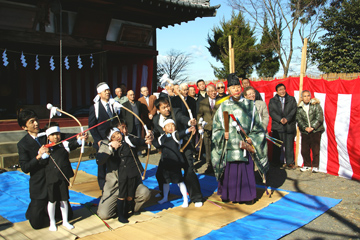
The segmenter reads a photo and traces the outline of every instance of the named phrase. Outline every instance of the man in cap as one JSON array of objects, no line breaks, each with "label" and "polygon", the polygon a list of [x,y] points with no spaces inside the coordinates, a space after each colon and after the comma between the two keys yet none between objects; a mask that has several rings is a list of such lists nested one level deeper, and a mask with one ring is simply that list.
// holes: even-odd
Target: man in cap
[{"label": "man in cap", "polygon": [[[109,101],[111,96],[109,86],[104,82],[102,82],[97,85],[97,95],[94,99],[94,103],[89,109],[88,127],[90,128],[101,122],[113,117],[116,114],[113,107]],[[105,131],[110,127],[110,120],[90,130],[90,132],[94,140],[93,146],[98,152],[99,146],[98,144],[100,140],[106,139]],[[106,164],[102,165],[98,165],[98,183],[101,190],[102,190],[105,183],[106,169]]]},{"label": "man in cap", "polygon": [[[228,88],[231,98],[221,103],[213,119],[213,133],[212,138],[213,148],[211,153],[215,176],[219,182],[218,189],[218,193],[223,201],[244,202],[253,203],[256,197],[256,185],[254,171],[254,161],[258,167],[259,171],[263,178],[268,169],[267,154],[267,144],[264,130],[255,106],[252,101],[241,97],[241,87],[238,77],[231,73],[227,78],[228,82]],[[239,124],[230,117],[224,120],[224,111],[238,119]],[[225,132],[225,120],[229,121],[229,130]],[[246,135],[240,130],[239,123]]]}]

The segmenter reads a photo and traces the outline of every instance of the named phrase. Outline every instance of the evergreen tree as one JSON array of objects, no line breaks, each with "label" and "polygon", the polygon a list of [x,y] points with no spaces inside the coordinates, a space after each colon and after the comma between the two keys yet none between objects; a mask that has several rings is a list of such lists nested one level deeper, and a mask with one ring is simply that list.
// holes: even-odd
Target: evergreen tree
[{"label": "evergreen tree", "polygon": [[229,73],[229,49],[228,36],[231,35],[232,41],[232,47],[234,48],[235,62],[235,70],[238,76],[244,78],[250,76],[253,70],[253,65],[257,63],[259,59],[259,55],[255,45],[256,39],[254,35],[254,28],[251,27],[249,23],[246,23],[240,11],[238,15],[233,12],[230,20],[226,22],[224,19],[220,22],[220,27],[214,27],[212,30],[212,36],[209,35],[207,40],[209,45],[207,48],[212,56],[224,65],[220,68],[213,67],[215,76],[218,78],[225,78]]},{"label": "evergreen tree", "polygon": [[340,7],[335,5],[330,7],[324,11],[324,15],[321,19],[321,27],[327,32],[320,38],[320,42],[311,43],[309,49],[312,62],[317,63],[320,71],[327,73],[343,73],[360,72],[360,51],[359,53],[360,45],[360,1],[356,0],[345,0],[340,3]]},{"label": "evergreen tree", "polygon": [[271,31],[268,29],[267,22],[267,18],[265,15],[264,21],[264,25],[263,34],[261,39],[261,43],[259,44],[258,49],[260,53],[260,61],[258,65],[256,66],[256,70],[259,77],[272,77],[278,72],[280,67],[279,58],[275,51],[275,50],[272,43],[272,39],[276,39],[276,33],[273,28]]}]

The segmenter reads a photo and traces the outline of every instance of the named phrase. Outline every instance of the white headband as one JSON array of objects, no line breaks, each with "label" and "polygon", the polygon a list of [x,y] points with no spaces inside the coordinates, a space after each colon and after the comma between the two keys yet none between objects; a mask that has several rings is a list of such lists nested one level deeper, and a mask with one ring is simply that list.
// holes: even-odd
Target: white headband
[{"label": "white headband", "polygon": [[112,136],[115,132],[119,132],[121,131],[117,128],[112,128],[110,131],[109,135],[107,137],[110,142]]},{"label": "white headband", "polygon": [[100,93],[104,91],[105,90],[110,89],[108,85],[106,84],[104,84],[100,86],[97,88],[97,93]]},{"label": "white headband", "polygon": [[55,126],[48,128],[46,131],[46,135],[47,137],[52,134],[55,133],[60,133],[60,129],[59,126]]},{"label": "white headband", "polygon": [[167,124],[172,123],[175,125],[175,124],[174,120],[170,119],[168,119],[164,121],[161,127],[164,128]]}]

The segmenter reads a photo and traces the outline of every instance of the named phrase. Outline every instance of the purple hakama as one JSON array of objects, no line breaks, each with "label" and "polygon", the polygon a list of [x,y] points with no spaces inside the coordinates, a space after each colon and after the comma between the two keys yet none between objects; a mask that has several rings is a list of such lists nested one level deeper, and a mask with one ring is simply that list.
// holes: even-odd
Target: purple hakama
[{"label": "purple hakama", "polygon": [[227,162],[223,176],[219,182],[218,186],[218,190],[217,194],[220,195],[222,200],[230,201],[235,202],[241,202],[250,201],[256,198],[256,184],[254,170],[254,163],[250,156],[249,158],[249,162],[242,162],[238,161],[236,162]]}]

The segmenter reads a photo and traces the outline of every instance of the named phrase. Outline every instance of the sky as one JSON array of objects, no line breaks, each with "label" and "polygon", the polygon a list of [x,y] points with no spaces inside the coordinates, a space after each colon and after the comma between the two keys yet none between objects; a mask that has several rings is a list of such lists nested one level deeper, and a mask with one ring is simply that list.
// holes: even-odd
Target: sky
[{"label": "sky", "polygon": [[[221,4],[221,8],[217,9],[217,13],[215,17],[196,18],[195,20],[160,29],[157,29],[157,49],[159,54],[157,59],[160,60],[172,49],[178,50],[192,55],[191,64],[187,69],[187,73],[189,77],[189,82],[195,82],[199,79],[204,79],[205,81],[216,80],[211,64],[221,68],[221,63],[216,61],[210,54],[206,47],[208,46],[207,37],[211,30],[215,26],[219,26],[220,21],[225,18],[226,21],[230,20],[231,16],[232,8],[228,5],[226,0],[211,0],[209,5],[214,6]],[[300,75],[301,50],[302,44],[298,35],[295,35],[295,43],[292,61],[290,68],[289,75]],[[309,67],[307,72],[315,75],[319,74],[316,67]],[[275,77],[281,78],[283,75],[283,71],[281,68]],[[253,77],[257,77],[255,70],[253,76]]]}]

